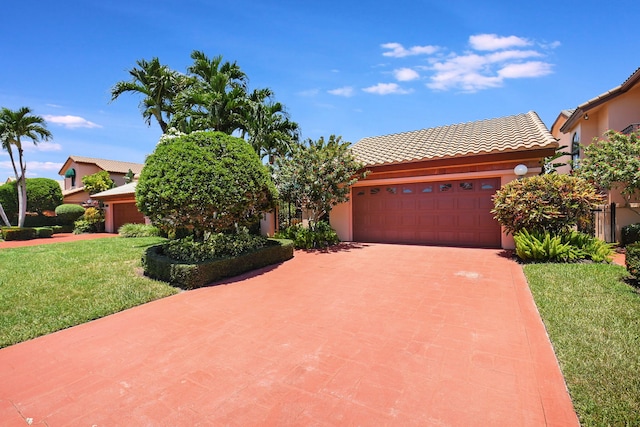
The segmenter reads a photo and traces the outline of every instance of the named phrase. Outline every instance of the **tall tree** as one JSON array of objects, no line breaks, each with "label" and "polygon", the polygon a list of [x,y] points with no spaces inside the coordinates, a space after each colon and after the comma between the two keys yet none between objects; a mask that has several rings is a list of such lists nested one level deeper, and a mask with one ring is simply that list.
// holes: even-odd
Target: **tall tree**
[{"label": "tall tree", "polygon": [[248,140],[261,159],[269,156],[269,163],[273,163],[275,157],[285,156],[291,153],[294,145],[298,143],[299,137],[299,127],[297,123],[289,120],[289,115],[282,104],[271,100],[273,94],[270,89],[254,90],[248,98],[248,102],[244,114],[242,130],[242,136]]},{"label": "tall tree", "polygon": [[31,114],[31,109],[27,107],[22,107],[16,111],[3,107],[0,111],[0,137],[3,149],[7,150],[10,158],[17,182],[18,196],[18,227],[23,227],[26,214],[27,199],[26,188],[26,165],[22,143],[23,138],[30,139],[35,145],[41,140],[50,140],[51,134],[46,128],[46,122],[42,117]]},{"label": "tall tree", "polygon": [[132,78],[128,81],[121,81],[115,84],[111,90],[112,101],[118,98],[121,94],[128,92],[141,94],[145,97],[140,103],[140,110],[148,126],[152,117],[156,119],[163,133],[167,133],[168,125],[175,111],[174,106],[174,99],[189,83],[187,77],[171,69],[167,65],[162,65],[157,57],[153,57],[149,62],[143,59],[137,61],[137,66],[128,71]]},{"label": "tall tree", "polygon": [[183,132],[190,132],[196,130],[214,130],[229,134],[241,128],[243,114],[247,100],[247,88],[248,78],[236,63],[224,62],[222,56],[210,58],[200,51],[193,51],[191,57],[194,62],[187,70],[190,76],[194,78],[189,86],[182,91],[176,100],[177,106],[177,114],[172,125]]}]

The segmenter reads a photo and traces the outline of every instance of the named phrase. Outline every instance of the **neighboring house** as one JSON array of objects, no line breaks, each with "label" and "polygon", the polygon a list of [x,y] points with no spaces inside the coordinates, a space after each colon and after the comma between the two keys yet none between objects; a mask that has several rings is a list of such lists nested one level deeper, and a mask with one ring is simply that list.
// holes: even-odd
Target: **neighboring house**
[{"label": "neighboring house", "polygon": [[502,185],[517,178],[514,168],[519,165],[527,166],[529,175],[540,174],[542,158],[553,155],[558,144],[535,112],[524,114],[383,136],[364,138],[353,145],[352,149],[357,159],[364,163],[370,174],[352,187],[350,201],[333,208],[330,219],[341,240],[365,242],[407,243],[479,247],[514,248],[513,238],[505,234],[490,212],[493,207],[492,197]]},{"label": "neighboring house", "polygon": [[[557,170],[561,173],[568,173],[574,168],[579,167],[579,162],[583,154],[583,147],[591,144],[594,139],[602,138],[604,133],[609,130],[613,130],[627,134],[640,130],[640,67],[631,76],[620,85],[580,105],[573,110],[566,110],[561,112],[551,128],[552,135],[559,140],[559,146],[568,146],[565,150],[571,154],[558,159],[570,164]],[[613,191],[607,194],[607,204],[615,203],[618,207],[615,224],[615,236],[606,238],[610,241],[619,240],[621,227],[633,223],[640,222],[640,216],[624,206],[624,201],[618,192]]]},{"label": "neighboring house", "polygon": [[125,176],[130,169],[134,174],[139,174],[144,166],[143,164],[94,158],[75,156],[70,156],[63,165],[59,172],[64,178],[63,197],[64,203],[79,204],[85,203],[91,196],[83,189],[82,177],[93,174],[104,170],[108,172],[111,178],[115,183],[117,187],[125,184]]},{"label": "neighboring house", "polygon": [[111,233],[117,232],[120,226],[129,223],[137,223],[144,224],[149,222],[138,209],[135,203],[135,190],[137,182],[133,182],[92,195],[92,199],[102,201],[104,205],[105,219],[105,231]]}]

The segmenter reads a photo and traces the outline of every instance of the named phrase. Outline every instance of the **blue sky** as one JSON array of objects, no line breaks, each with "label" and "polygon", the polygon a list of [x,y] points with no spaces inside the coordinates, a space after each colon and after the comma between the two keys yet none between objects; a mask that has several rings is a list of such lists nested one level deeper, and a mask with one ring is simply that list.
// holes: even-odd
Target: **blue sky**
[{"label": "blue sky", "polygon": [[[145,125],[138,108],[139,97],[126,94],[110,103],[110,88],[118,81],[126,79],[136,60],[158,56],[161,62],[184,73],[194,49],[238,63],[250,78],[250,88],[270,87],[301,128],[304,139],[336,134],[353,143],[361,138],[536,111],[549,128],[561,110],[574,107],[622,83],[640,64],[637,52],[640,40],[635,23],[640,7],[638,0],[564,2],[541,0],[533,2],[495,1],[332,1],[315,2],[238,0],[231,2],[197,0],[169,1],[61,1],[53,2],[11,2],[3,6],[4,21],[0,27],[0,106],[16,109],[24,105],[46,118],[54,140],[27,148],[28,177],[60,178],[57,172],[69,154],[143,163],[160,136],[158,124]],[[7,154],[0,152],[0,183],[13,174]]]}]

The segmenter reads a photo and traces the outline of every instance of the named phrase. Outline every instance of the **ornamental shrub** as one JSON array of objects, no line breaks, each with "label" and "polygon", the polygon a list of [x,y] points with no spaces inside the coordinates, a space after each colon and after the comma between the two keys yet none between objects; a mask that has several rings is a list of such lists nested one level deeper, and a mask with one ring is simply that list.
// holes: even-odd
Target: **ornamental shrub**
[{"label": "ornamental shrub", "polygon": [[621,245],[626,246],[636,242],[640,241],[640,223],[635,223],[637,224],[632,224],[622,227],[621,232]]},{"label": "ornamental shrub", "polygon": [[583,260],[591,260],[595,262],[610,262],[613,254],[612,245],[590,235],[576,231],[560,234],[554,234],[547,232],[529,232],[524,228],[514,235],[517,257],[526,262],[575,262]]},{"label": "ornamental shrub", "polygon": [[5,241],[29,240],[33,239],[37,237],[36,229],[28,227],[4,227],[0,230],[2,231],[2,236]]},{"label": "ornamental shrub", "polygon": [[277,194],[266,166],[262,164],[257,154],[246,141],[220,132],[194,132],[189,134],[161,140],[152,154],[147,158],[136,188],[136,200],[139,210],[156,225],[170,233],[181,228],[191,229],[197,240],[204,240],[205,233],[230,232],[237,226],[249,225],[255,222],[263,211],[271,208]]},{"label": "ornamental shrub", "polygon": [[56,217],[58,218],[58,225],[71,225],[83,215],[85,210],[82,206],[77,205],[73,204],[62,204],[55,208]]},{"label": "ornamental shrub", "polygon": [[576,224],[580,218],[587,217],[592,209],[603,202],[603,198],[590,183],[583,179],[568,175],[548,174],[529,177],[507,183],[493,196],[494,208],[491,212],[508,233],[514,234],[524,229],[531,231],[541,232],[546,231],[556,235],[567,232]]},{"label": "ornamental shrub", "polygon": [[132,223],[128,223],[122,225],[118,230],[118,234],[122,237],[128,238],[139,237],[147,237],[160,236],[161,234],[160,230],[156,227],[152,225]]},{"label": "ornamental shrub", "polygon": [[636,281],[640,278],[640,242],[629,244],[626,248],[625,262],[627,270],[634,277]]},{"label": "ornamental shrub", "polygon": [[[46,211],[52,211],[63,202],[62,191],[57,181],[46,178],[29,178],[26,180],[27,200],[28,205],[27,210],[28,212],[41,214]],[[17,186],[16,181],[0,185],[0,203],[12,224],[17,221],[18,206],[17,199]]]},{"label": "ornamental shrub", "polygon": [[101,209],[94,207],[90,207],[85,210],[83,215],[79,219],[75,221],[73,233],[76,234],[89,233],[96,232],[100,232],[104,231],[104,215]]},{"label": "ornamental shrub", "polygon": [[265,236],[250,235],[247,229],[241,229],[235,233],[216,233],[208,235],[202,241],[194,239],[194,236],[189,236],[182,239],[172,240],[168,241],[163,247],[163,254],[173,260],[190,263],[195,263],[215,259],[235,257],[265,247],[269,241]]},{"label": "ornamental shrub", "polygon": [[333,228],[325,221],[320,221],[309,227],[304,227],[301,225],[293,225],[277,233],[276,238],[288,239],[293,241],[296,249],[320,249],[335,245],[340,242],[337,234]]}]

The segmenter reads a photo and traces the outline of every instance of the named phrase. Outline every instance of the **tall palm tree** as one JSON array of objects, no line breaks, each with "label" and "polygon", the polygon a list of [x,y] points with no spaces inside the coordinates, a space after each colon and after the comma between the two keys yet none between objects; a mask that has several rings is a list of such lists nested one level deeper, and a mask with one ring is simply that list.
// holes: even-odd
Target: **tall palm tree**
[{"label": "tall palm tree", "polygon": [[297,143],[299,139],[299,125],[289,119],[289,115],[282,104],[271,100],[273,94],[270,89],[263,89],[252,92],[248,99],[248,107],[245,111],[242,129],[243,138],[248,136],[247,140],[262,159],[267,156],[272,164],[275,156],[285,156],[291,152],[292,145]]},{"label": "tall palm tree", "polygon": [[162,65],[157,57],[153,57],[149,62],[143,59],[137,61],[137,67],[132,68],[129,73],[132,77],[131,81],[121,81],[115,84],[111,90],[112,102],[125,92],[141,93],[144,97],[140,104],[140,108],[145,121],[149,126],[152,117],[156,119],[163,133],[167,133],[168,125],[175,111],[173,103],[175,98],[189,83],[187,77],[171,69],[167,65]]},{"label": "tall palm tree", "polygon": [[[46,122],[42,117],[31,114],[32,110],[26,106],[14,111],[4,107],[0,111],[0,139],[3,149],[7,150],[11,161],[17,183],[18,195],[18,227],[23,227],[26,214],[27,201],[26,188],[26,165],[22,143],[23,138],[30,139],[35,144],[42,139],[46,141],[50,139],[52,135],[46,128]],[[17,153],[17,160],[15,156],[14,147]]]},{"label": "tall palm tree", "polygon": [[246,107],[247,89],[248,78],[236,63],[224,62],[221,56],[210,58],[200,51],[193,51],[191,57],[194,61],[187,71],[195,80],[176,98],[177,112],[172,125],[183,131],[204,130],[215,130],[230,134],[237,130],[241,127],[243,112]]}]

